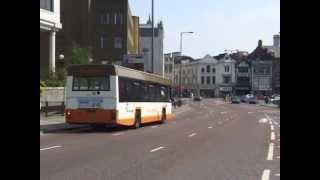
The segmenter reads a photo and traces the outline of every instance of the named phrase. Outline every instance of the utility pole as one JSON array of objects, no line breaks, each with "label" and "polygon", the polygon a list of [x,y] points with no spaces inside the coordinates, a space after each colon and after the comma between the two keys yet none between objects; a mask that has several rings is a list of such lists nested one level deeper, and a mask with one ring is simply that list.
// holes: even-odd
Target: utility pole
[{"label": "utility pole", "polygon": [[152,36],[151,51],[151,72],[154,73],[154,0],[152,0]]}]

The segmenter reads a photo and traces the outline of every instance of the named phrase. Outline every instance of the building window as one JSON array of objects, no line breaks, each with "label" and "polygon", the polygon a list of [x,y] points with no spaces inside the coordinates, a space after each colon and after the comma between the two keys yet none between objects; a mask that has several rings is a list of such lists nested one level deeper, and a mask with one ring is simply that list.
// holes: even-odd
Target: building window
[{"label": "building window", "polygon": [[223,78],[223,80],[225,84],[229,84],[230,82],[231,77],[229,76],[227,76]]},{"label": "building window", "polygon": [[104,14],[106,13],[101,13],[100,16],[100,24],[109,24],[110,22],[110,17],[109,13]]},{"label": "building window", "polygon": [[115,13],[114,16],[114,24],[117,24],[117,13]]},{"label": "building window", "polygon": [[212,73],[215,73],[215,68],[212,68]]},{"label": "building window", "polygon": [[55,1],[51,0],[40,0],[40,9],[48,10],[49,11],[53,12],[54,11],[53,6],[53,2]]},{"label": "building window", "polygon": [[212,76],[212,84],[215,84],[215,76]]},{"label": "building window", "polygon": [[206,70],[207,68],[207,73],[211,72],[210,71],[210,65],[207,65]]},{"label": "building window", "polygon": [[106,15],[106,24],[110,24],[110,14],[108,12]]},{"label": "building window", "polygon": [[206,80],[207,80],[207,84],[210,84],[210,77],[208,76]]},{"label": "building window", "polygon": [[225,66],[225,72],[229,72],[230,70],[230,66]]},{"label": "building window", "polygon": [[122,26],[123,23],[123,14],[121,13],[119,13],[119,21]]},{"label": "building window", "polygon": [[114,40],[114,47],[117,48],[122,48],[122,38],[120,37],[115,37]]},{"label": "building window", "polygon": [[107,46],[107,38],[106,34],[102,34],[100,37],[100,48],[106,48]]},{"label": "building window", "polygon": [[201,72],[204,73],[205,72],[205,68],[201,68]]},{"label": "building window", "polygon": [[248,73],[248,67],[238,67],[238,72],[243,73]]},{"label": "building window", "polygon": [[204,76],[202,76],[201,79],[201,84],[204,84]]}]

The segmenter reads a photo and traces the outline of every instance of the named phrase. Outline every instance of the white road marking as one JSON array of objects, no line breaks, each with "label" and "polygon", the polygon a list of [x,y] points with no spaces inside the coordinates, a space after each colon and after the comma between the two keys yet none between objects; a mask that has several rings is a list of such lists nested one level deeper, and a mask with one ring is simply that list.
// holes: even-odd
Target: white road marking
[{"label": "white road marking", "polygon": [[280,156],[276,156],[277,159],[280,159]]},{"label": "white road marking", "polygon": [[273,132],[271,132],[271,139],[272,141],[275,140],[275,133]]},{"label": "white road marking", "polygon": [[111,134],[114,136],[117,136],[125,134],[122,132],[118,133]]},{"label": "white road marking", "polygon": [[225,114],[228,113],[224,111],[222,112],[221,113],[221,114]]},{"label": "white road marking", "polygon": [[276,173],[278,174],[274,174],[274,176],[280,176],[280,173]]},{"label": "white road marking", "polygon": [[150,152],[154,152],[164,148],[166,148],[161,146],[160,147],[150,150]]},{"label": "white road marking", "polygon": [[274,126],[272,124],[270,127],[272,131],[274,130]]},{"label": "white road marking", "polygon": [[269,180],[270,176],[270,170],[269,169],[265,169],[263,172],[261,179],[262,180]]},{"label": "white road marking", "polygon": [[248,112],[248,114],[252,114],[254,112]]},{"label": "white road marking", "polygon": [[193,133],[188,136],[191,137],[192,137],[196,135],[196,133]]},{"label": "white road marking", "polygon": [[273,160],[273,157],[274,145],[273,143],[270,143],[268,153],[267,160]]},{"label": "white road marking", "polygon": [[210,129],[213,127],[211,126],[207,127]]},{"label": "white road marking", "polygon": [[41,148],[40,151],[47,150],[57,148],[63,147],[61,146],[51,146],[53,147]]},{"label": "white road marking", "polygon": [[151,128],[157,128],[158,126],[156,124],[155,126],[151,126]]},{"label": "white road marking", "polygon": [[259,120],[259,123],[267,123],[269,121],[265,118],[263,118]]}]

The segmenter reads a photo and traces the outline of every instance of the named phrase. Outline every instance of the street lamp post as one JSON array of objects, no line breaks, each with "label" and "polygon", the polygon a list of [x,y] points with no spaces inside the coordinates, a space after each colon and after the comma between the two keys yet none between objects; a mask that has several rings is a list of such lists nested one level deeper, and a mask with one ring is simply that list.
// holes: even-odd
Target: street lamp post
[{"label": "street lamp post", "polygon": [[[182,64],[181,59],[180,57],[179,64],[179,96],[181,99],[181,72]],[[182,56],[182,40],[183,34],[188,34],[186,33],[191,34],[195,33],[193,32],[180,32],[180,56]]]},{"label": "street lamp post", "polygon": [[151,71],[153,74],[154,70],[154,0],[152,0],[152,35],[151,50]]}]

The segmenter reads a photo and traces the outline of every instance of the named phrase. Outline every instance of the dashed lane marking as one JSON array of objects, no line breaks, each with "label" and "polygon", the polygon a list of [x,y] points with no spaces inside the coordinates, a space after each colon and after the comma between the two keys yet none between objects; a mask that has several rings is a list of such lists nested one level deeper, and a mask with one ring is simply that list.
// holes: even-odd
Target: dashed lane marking
[{"label": "dashed lane marking", "polygon": [[41,148],[40,151],[52,149],[59,148],[63,146],[51,146],[53,147]]},{"label": "dashed lane marking", "polygon": [[150,150],[150,152],[155,152],[159,150],[166,148],[161,146],[159,147],[158,147],[154,149]]},{"label": "dashed lane marking", "polygon": [[193,133],[188,136],[191,137],[192,137],[196,135],[196,133]]},{"label": "dashed lane marking", "polygon": [[277,159],[280,159],[280,156],[276,156]]},{"label": "dashed lane marking", "polygon": [[274,126],[272,125],[271,124],[270,128],[273,132],[274,129]]},{"label": "dashed lane marking", "polygon": [[275,133],[273,132],[271,132],[271,139],[272,141],[275,140]]},{"label": "dashed lane marking", "polygon": [[273,157],[274,145],[273,143],[270,143],[268,153],[267,160],[273,160]]},{"label": "dashed lane marking", "polygon": [[276,176],[280,177],[280,173],[278,173],[276,174],[273,175]]},{"label": "dashed lane marking", "polygon": [[153,126],[150,127],[152,128],[157,128],[159,126],[155,125]]},{"label": "dashed lane marking", "polygon": [[270,170],[269,169],[265,169],[263,172],[261,179],[262,180],[269,180],[270,176]]},{"label": "dashed lane marking", "polygon": [[213,127],[211,126],[207,127],[210,129]]},{"label": "dashed lane marking", "polygon": [[119,136],[125,134],[122,132],[118,133],[115,133],[111,135],[113,136]]}]

